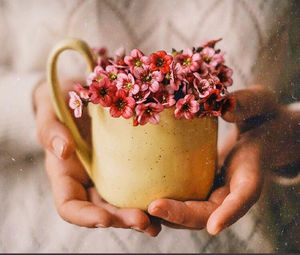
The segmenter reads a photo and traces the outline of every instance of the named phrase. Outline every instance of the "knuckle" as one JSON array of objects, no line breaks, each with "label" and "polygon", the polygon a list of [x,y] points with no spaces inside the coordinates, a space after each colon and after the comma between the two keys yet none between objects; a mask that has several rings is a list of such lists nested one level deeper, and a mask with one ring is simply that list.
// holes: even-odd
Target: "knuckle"
[{"label": "knuckle", "polygon": [[145,229],[149,226],[150,222],[150,221],[146,215],[141,211],[137,209],[133,209],[132,214],[135,220],[135,221],[139,227],[139,228],[144,230]]},{"label": "knuckle", "polygon": [[50,137],[49,138],[50,134],[49,130],[50,126],[48,125],[40,125],[42,124],[38,125],[37,134],[39,141],[43,146],[47,146],[49,145]]},{"label": "knuckle", "polygon": [[[188,220],[186,216],[186,214],[185,210],[181,210],[177,212],[179,213],[174,217],[177,224],[183,225],[187,224]],[[173,218],[171,214],[170,216],[171,220]]]}]

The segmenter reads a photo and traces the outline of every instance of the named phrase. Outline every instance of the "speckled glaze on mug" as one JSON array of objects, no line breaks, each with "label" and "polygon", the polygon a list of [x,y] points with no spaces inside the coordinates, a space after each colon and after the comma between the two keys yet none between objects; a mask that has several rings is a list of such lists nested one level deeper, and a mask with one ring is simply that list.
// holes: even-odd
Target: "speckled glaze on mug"
[{"label": "speckled glaze on mug", "polygon": [[88,46],[82,41],[75,39],[69,39],[59,43],[54,49],[49,58],[48,69],[48,82],[56,112],[60,120],[70,129],[75,141],[78,156],[101,196],[108,202],[118,207],[127,208],[138,208],[146,211],[152,200],[160,198],[169,198],[179,200],[205,200],[212,187],[215,174],[217,151],[217,118],[213,117],[198,118],[191,120],[182,119],[177,121],[174,116],[174,107],[167,109],[160,113],[160,121],[157,125],[150,124],[133,126],[132,119],[116,118],[110,117],[109,108],[104,108],[99,105],[89,104],[88,108],[92,123],[92,149],[89,148],[81,137],[62,97],[56,75],[56,63],[58,55],[66,49],[76,50],[83,54],[88,62],[90,71],[92,71],[94,61]]}]

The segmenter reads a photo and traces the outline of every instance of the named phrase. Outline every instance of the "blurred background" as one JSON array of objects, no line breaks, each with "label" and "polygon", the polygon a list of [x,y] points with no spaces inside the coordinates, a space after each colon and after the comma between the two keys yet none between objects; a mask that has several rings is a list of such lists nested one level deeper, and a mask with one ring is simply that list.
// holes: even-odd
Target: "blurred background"
[{"label": "blurred background", "polygon": [[[56,212],[51,193],[51,188],[44,170],[44,153],[36,137],[36,126],[32,100],[33,91],[39,82],[45,79],[46,64],[49,51],[58,41],[70,37],[82,38],[92,47],[106,47],[111,55],[122,45],[128,53],[132,48],[139,48],[146,54],[161,49],[170,52],[172,48],[180,49],[196,46],[207,40],[224,38],[218,45],[226,53],[225,58],[228,66],[234,70],[232,91],[246,87],[259,81],[275,91],[281,104],[290,104],[299,102],[300,92],[300,74],[299,70],[300,54],[300,28],[299,1],[261,0],[191,0],[187,1],[181,0],[55,0],[51,1],[35,0],[0,0],[0,113],[0,252],[271,252],[299,252],[300,240],[299,183],[286,186],[270,182],[266,191],[256,206],[238,222],[216,237],[209,236],[206,231],[174,230],[165,227],[158,237],[151,238],[131,230],[113,229],[89,229],[77,227],[63,221]],[[77,53],[67,52],[60,57],[58,68],[61,78],[86,77],[86,68],[84,61]],[[219,133],[219,146],[223,142],[233,125],[220,120]]]}]

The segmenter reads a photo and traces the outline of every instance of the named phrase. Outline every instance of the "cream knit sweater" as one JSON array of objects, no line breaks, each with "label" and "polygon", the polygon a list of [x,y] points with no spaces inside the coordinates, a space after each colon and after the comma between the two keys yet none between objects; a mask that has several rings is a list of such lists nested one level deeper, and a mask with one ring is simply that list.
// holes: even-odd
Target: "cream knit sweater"
[{"label": "cream knit sweater", "polygon": [[[116,229],[96,230],[79,228],[62,221],[55,211],[47,179],[43,170],[41,148],[36,140],[34,115],[32,109],[32,91],[38,81],[45,78],[45,69],[48,52],[55,43],[67,37],[77,37],[86,41],[92,46],[106,46],[112,54],[122,44],[128,51],[136,47],[147,53],[161,49],[168,51],[173,47],[177,49],[195,46],[208,39],[224,38],[218,46],[225,51],[227,64],[234,69],[234,84],[232,89],[242,88],[254,82],[263,82],[278,92],[279,98],[286,102],[291,102],[297,96],[293,85],[289,82],[299,70],[299,59],[295,57],[299,51],[294,34],[297,26],[293,21],[295,16],[291,10],[292,2],[273,0],[209,0],[98,0],[65,0],[39,1],[35,0],[9,1],[0,0],[0,104],[1,108],[0,123],[0,252],[199,252],[203,251],[218,252],[270,251],[274,249],[270,240],[263,233],[261,220],[255,216],[255,208],[237,223],[217,237],[211,237],[204,231],[175,230],[164,228],[158,238],[152,239],[133,231]],[[85,63],[77,53],[67,52],[61,56],[58,67],[63,78],[85,75]],[[231,126],[221,121],[219,133],[221,143]]]}]

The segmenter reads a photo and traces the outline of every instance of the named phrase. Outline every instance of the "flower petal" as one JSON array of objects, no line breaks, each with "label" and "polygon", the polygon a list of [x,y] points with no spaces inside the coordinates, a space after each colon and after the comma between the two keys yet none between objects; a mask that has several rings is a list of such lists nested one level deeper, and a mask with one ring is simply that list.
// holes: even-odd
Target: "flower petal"
[{"label": "flower petal", "polygon": [[194,100],[190,102],[190,111],[191,113],[195,113],[199,111],[199,103],[196,101]]},{"label": "flower petal", "polygon": [[110,113],[112,117],[116,118],[121,116],[122,114],[122,113],[118,108],[113,105],[112,105],[110,109]]},{"label": "flower petal", "polygon": [[76,118],[80,118],[82,115],[82,106],[75,108],[74,111],[74,115]]},{"label": "flower petal", "polygon": [[157,81],[153,81],[155,82],[152,82],[151,86],[149,88],[150,91],[154,93],[158,91],[160,86],[158,82]]},{"label": "flower petal", "polygon": [[123,111],[122,114],[122,116],[126,119],[130,118],[133,114],[133,113],[132,109],[128,106],[126,106]]}]

